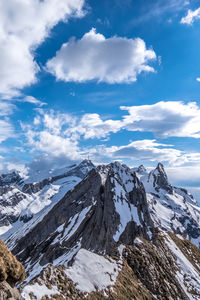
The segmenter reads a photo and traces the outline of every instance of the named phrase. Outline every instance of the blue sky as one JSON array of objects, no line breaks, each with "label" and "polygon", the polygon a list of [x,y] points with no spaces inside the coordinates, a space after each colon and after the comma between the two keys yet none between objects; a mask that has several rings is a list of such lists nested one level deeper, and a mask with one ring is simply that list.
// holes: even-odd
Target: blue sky
[{"label": "blue sky", "polygon": [[200,65],[199,60],[200,38],[200,1],[170,0],[141,1],[137,0],[87,0],[11,0],[7,2],[0,0],[1,9],[0,16],[0,147],[0,173],[16,168],[22,171],[44,167],[52,168],[88,157],[98,163],[120,160],[131,166],[142,164],[148,167],[154,167],[159,160],[164,163],[170,178],[174,184],[190,187],[194,193],[198,193],[200,178]]}]

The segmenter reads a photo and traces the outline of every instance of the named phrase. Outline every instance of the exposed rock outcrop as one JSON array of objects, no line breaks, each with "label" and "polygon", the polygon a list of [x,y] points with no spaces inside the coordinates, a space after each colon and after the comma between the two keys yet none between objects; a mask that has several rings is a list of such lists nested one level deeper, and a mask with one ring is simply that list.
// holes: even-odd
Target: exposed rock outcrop
[{"label": "exposed rock outcrop", "polygon": [[5,245],[1,239],[0,241],[0,299],[3,300],[22,300],[22,298],[18,290],[16,289],[15,284],[18,282],[22,282],[25,278],[25,270],[23,266],[17,261],[16,257],[12,255]]}]

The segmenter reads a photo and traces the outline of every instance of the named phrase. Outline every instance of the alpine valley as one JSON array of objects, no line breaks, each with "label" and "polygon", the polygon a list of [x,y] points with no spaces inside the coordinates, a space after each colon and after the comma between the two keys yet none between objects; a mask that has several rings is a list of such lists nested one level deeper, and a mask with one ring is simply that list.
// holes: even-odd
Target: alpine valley
[{"label": "alpine valley", "polygon": [[0,251],[0,299],[50,300],[81,299],[95,300],[101,299],[124,300],[128,299],[147,300],[159,299],[174,300],[200,300],[200,208],[192,195],[182,188],[171,186],[163,166],[160,162],[155,169],[149,172],[142,166],[132,169],[125,165],[118,162],[96,166],[89,160],[85,160],[80,163],[56,170],[39,170],[23,179],[18,172],[0,175],[0,232],[1,236]]}]

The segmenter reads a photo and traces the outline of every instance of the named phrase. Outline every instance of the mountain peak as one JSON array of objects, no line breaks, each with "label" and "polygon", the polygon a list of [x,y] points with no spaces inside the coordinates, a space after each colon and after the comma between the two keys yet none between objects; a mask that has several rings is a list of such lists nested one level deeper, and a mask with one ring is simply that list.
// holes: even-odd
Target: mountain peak
[{"label": "mountain peak", "polygon": [[159,162],[156,168],[156,170],[157,170],[161,173],[167,174],[166,173],[164,167],[164,165],[160,162]]},{"label": "mountain peak", "polygon": [[85,166],[94,167],[94,165],[90,159],[84,159],[84,160],[80,162],[79,166],[82,167],[80,166]]},{"label": "mountain peak", "polygon": [[173,189],[170,183],[169,183],[167,175],[164,168],[163,164],[159,162],[157,166],[154,170],[150,172],[149,177],[149,181],[152,176],[154,181],[153,186],[154,186],[156,190],[163,189],[172,194],[173,193]]},{"label": "mountain peak", "polygon": [[138,173],[143,174],[141,173],[146,173],[147,170],[146,169],[143,165],[140,165],[137,170]]}]

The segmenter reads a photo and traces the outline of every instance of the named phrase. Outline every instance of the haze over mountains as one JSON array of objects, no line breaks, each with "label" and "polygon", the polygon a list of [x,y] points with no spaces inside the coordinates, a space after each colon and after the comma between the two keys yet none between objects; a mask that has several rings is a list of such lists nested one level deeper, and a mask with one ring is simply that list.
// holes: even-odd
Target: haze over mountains
[{"label": "haze over mountains", "polygon": [[105,299],[198,299],[200,295],[200,260],[199,256],[200,238],[200,208],[193,196],[184,189],[172,186],[169,182],[163,165],[159,163],[155,169],[148,173],[143,165],[132,169],[125,165],[116,162],[95,167],[90,160],[85,160],[79,164],[48,172],[43,170],[34,176],[24,179],[16,173],[2,175],[0,179],[1,231],[1,236],[12,251],[27,269],[27,279],[21,286],[21,294],[26,299],[41,299],[45,294],[48,299]]}]

